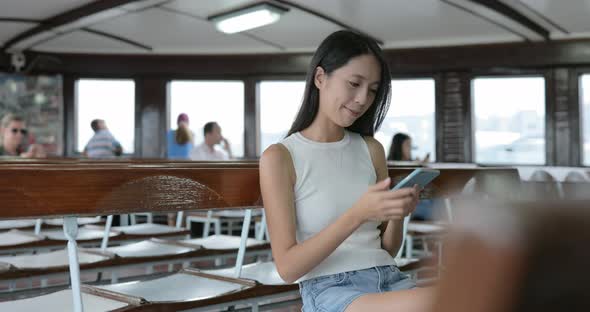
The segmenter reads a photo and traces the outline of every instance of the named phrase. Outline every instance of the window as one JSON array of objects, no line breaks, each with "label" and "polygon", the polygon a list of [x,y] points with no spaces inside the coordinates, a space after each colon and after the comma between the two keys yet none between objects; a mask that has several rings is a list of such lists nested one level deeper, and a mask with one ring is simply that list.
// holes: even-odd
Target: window
[{"label": "window", "polygon": [[580,116],[581,118],[580,122],[581,128],[581,140],[583,146],[582,149],[582,162],[584,166],[590,166],[590,74],[584,74],[580,79],[581,89],[580,87],[581,93]]},{"label": "window", "polygon": [[[430,152],[430,160],[434,160],[435,140],[435,118],[434,114],[435,108],[435,88],[433,79],[416,79],[414,80],[392,80],[392,102],[387,116],[380,129],[375,136],[383,145],[387,153],[388,152],[393,135],[398,132],[408,133],[412,136],[414,149],[413,156],[422,158]],[[259,83],[260,105],[260,154],[264,151],[268,146],[281,140],[286,134],[295,118],[301,104],[305,86],[305,81],[264,81]]]},{"label": "window", "polygon": [[543,77],[500,77],[496,78],[477,78],[473,80],[473,97],[475,140],[475,159],[476,163],[497,164],[518,164],[545,165],[545,153],[545,82]]},{"label": "window", "polygon": [[412,139],[412,158],[424,159],[425,156],[429,154],[430,161],[435,161],[435,144],[436,140],[435,131],[435,84],[434,79],[414,79],[410,80],[392,80],[392,91],[390,107],[385,119],[375,137],[383,146],[388,156],[392,139],[395,134],[400,132],[409,135]]},{"label": "window", "polygon": [[76,152],[82,152],[87,143],[94,133],[90,126],[91,121],[95,119],[103,119],[111,133],[121,143],[124,154],[134,154],[135,126],[135,83],[131,80],[91,79],[79,79],[76,84],[76,125],[77,141]]},{"label": "window", "polygon": [[294,120],[301,105],[305,86],[305,81],[264,81],[259,83],[259,94],[260,98],[259,102],[260,112],[260,146],[259,155],[270,145],[281,141],[285,136]]},{"label": "window", "polygon": [[244,84],[240,81],[172,81],[169,85],[169,99],[170,127],[176,129],[177,116],[181,113],[185,113],[189,116],[190,126],[195,135],[194,144],[199,145],[204,141],[203,128],[207,122],[214,121],[218,123],[222,130],[222,135],[228,140],[234,157],[243,157],[244,153]]}]

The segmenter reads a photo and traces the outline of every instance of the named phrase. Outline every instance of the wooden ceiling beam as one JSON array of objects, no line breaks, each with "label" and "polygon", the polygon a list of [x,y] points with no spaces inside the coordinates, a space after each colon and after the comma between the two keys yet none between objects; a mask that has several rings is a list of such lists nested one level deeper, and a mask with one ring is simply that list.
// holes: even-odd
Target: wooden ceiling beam
[{"label": "wooden ceiling beam", "polygon": [[130,39],[109,33],[88,28],[82,28],[83,31],[94,34],[100,36],[112,39],[118,41],[122,42],[140,49],[148,51],[153,51],[153,48],[144,44],[138,42]]},{"label": "wooden ceiling beam", "polygon": [[477,4],[478,4],[496,12],[510,19],[523,26],[536,33],[542,37],[546,40],[550,40],[550,31],[545,28],[521,13],[510,6],[500,1],[494,0],[467,0]]},{"label": "wooden ceiling beam", "polygon": [[4,45],[1,50],[5,51],[19,42],[41,33],[72,22],[91,15],[130,3],[135,2],[140,0],[104,0],[100,1],[95,1],[83,6],[64,12],[44,20],[40,22],[40,24],[30,29],[16,35],[7,41]]}]

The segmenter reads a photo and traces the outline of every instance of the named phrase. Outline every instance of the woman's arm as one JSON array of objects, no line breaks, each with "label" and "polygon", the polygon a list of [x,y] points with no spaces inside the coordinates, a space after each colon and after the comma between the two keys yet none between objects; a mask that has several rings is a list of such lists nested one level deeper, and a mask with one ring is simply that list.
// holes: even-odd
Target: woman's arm
[{"label": "woman's arm", "polygon": [[[389,220],[382,223],[381,226],[381,247],[387,251],[390,255],[395,256],[402,244],[403,232],[403,218],[401,219]],[[377,177],[377,181],[380,181],[388,177],[388,172],[384,149],[380,142],[372,137],[364,137],[370,152],[373,164],[374,165]],[[412,194],[415,199],[416,203],[410,204],[410,206],[413,205],[411,209],[413,211],[417,202],[417,192],[416,195]]]},{"label": "woman's arm", "polygon": [[289,152],[283,145],[274,144],[265,151],[260,160],[260,177],[261,189],[271,242],[272,252],[279,274],[285,282],[292,283],[310,271],[326,258],[349,236],[362,224],[361,218],[355,215],[354,211],[350,209],[333,223],[314,236],[304,242],[298,244],[296,240],[296,220],[294,202],[294,196],[295,172]]}]

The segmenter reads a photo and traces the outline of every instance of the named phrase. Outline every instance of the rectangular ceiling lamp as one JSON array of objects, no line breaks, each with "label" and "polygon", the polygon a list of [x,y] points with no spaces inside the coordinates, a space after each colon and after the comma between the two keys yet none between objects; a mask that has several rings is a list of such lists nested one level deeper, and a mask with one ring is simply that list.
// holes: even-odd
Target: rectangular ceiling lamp
[{"label": "rectangular ceiling lamp", "polygon": [[215,15],[208,16],[208,20],[213,22],[219,31],[230,34],[244,31],[275,23],[280,19],[281,15],[288,11],[288,9],[264,2]]}]

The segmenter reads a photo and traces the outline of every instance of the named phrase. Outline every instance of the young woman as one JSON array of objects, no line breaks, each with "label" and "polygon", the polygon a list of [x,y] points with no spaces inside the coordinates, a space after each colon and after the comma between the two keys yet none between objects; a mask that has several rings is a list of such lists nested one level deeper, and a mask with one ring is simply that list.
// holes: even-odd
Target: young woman
[{"label": "young woman", "polygon": [[411,151],[412,147],[412,140],[410,136],[406,134],[402,133],[397,133],[393,136],[387,160],[394,161],[416,161],[421,163],[425,163],[429,161],[430,155],[431,154],[427,154],[422,160],[418,158],[413,160]]},{"label": "young woman", "polygon": [[381,50],[374,40],[350,31],[339,31],[330,35],[322,42],[311,61],[302,106],[287,136],[281,143],[270,146],[260,159],[260,181],[274,259],[281,278],[288,283],[299,282],[305,312],[320,311],[424,311],[430,302],[430,290],[414,289],[415,284],[397,269],[393,257],[401,246],[403,218],[415,209],[418,198],[418,187],[391,191],[383,146],[371,136],[379,127],[388,110],[390,95],[390,74]]},{"label": "young woman", "polygon": [[167,135],[167,155],[168,159],[182,159],[186,160],[190,159],[190,153],[193,147],[193,135],[189,127],[189,119],[187,114],[182,113],[177,116],[177,130],[170,130]]}]

